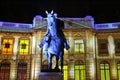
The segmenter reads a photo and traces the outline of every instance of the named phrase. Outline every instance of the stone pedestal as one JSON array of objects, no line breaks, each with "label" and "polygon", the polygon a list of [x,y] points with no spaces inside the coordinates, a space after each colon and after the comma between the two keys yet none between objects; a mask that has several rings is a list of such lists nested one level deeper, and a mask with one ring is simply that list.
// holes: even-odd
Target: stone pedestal
[{"label": "stone pedestal", "polygon": [[41,70],[39,77],[39,80],[63,80],[63,76],[61,72],[59,70],[55,70],[43,69],[45,70]]}]

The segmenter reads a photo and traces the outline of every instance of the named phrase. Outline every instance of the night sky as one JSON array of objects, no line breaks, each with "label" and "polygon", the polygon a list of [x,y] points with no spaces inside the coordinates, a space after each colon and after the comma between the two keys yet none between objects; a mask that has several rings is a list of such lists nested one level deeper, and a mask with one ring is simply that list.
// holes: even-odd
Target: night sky
[{"label": "night sky", "polygon": [[75,17],[80,18],[84,17],[88,15],[90,15],[95,18],[95,23],[105,23],[116,22],[120,22],[120,2],[113,0],[114,1],[108,0],[78,0],[80,1],[76,0],[0,0],[0,21],[10,22],[27,23],[32,23],[34,16],[39,15],[46,17],[45,10],[52,11],[50,10],[54,10],[54,12],[58,13],[58,17],[69,17],[73,18]]}]

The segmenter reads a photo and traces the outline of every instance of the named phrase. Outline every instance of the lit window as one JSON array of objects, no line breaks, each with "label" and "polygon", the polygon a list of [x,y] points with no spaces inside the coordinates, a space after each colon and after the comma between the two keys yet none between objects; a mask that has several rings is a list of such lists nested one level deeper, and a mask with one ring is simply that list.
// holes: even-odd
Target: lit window
[{"label": "lit window", "polygon": [[3,44],[2,50],[2,54],[12,54],[13,52],[13,39],[3,39],[3,42],[2,46]]},{"label": "lit window", "polygon": [[109,64],[106,62],[102,63],[100,65],[100,76],[101,80],[110,80],[110,71]]},{"label": "lit window", "polygon": [[66,64],[64,67],[63,65],[63,70],[64,80],[68,80],[68,66]]},{"label": "lit window", "polygon": [[75,43],[74,52],[77,53],[84,53],[84,45],[83,40],[75,40],[74,43]]},{"label": "lit window", "polygon": [[74,70],[75,68],[75,75],[74,73],[75,77],[75,80],[86,80],[85,67],[85,65],[80,63],[81,64],[76,64]]},{"label": "lit window", "polygon": [[117,70],[118,76],[118,80],[120,80],[120,61],[117,65]]},{"label": "lit window", "polygon": [[19,54],[23,55],[27,55],[29,52],[29,40],[25,40],[27,39],[23,40],[25,39],[21,40],[20,39],[19,48]]}]

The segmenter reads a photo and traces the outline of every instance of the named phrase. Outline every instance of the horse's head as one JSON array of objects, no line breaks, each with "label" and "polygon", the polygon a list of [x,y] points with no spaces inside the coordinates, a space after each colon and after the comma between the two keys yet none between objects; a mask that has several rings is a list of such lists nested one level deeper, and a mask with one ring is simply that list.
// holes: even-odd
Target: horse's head
[{"label": "horse's head", "polygon": [[48,13],[48,11],[46,11],[47,16],[48,26],[51,26],[53,22],[54,24],[56,21],[57,15],[55,12],[54,14],[52,9],[51,13]]},{"label": "horse's head", "polygon": [[54,11],[52,9],[51,13],[48,13],[48,11],[46,11],[47,17],[48,29],[49,29],[52,36],[55,36],[57,33],[57,29],[56,24],[57,14],[52,12]]}]

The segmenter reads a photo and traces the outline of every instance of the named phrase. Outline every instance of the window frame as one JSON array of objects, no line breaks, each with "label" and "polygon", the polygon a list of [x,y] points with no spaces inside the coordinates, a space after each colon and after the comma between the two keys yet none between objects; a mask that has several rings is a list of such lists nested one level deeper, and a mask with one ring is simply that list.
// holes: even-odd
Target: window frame
[{"label": "window frame", "polygon": [[[28,39],[19,39],[19,43],[18,46],[19,46],[18,49],[18,54],[21,55],[29,55],[30,49],[30,40]],[[28,47],[28,51],[26,52],[22,51],[21,53],[20,50],[21,46],[22,48],[22,44],[20,44],[21,42],[20,41],[23,40],[25,45],[25,40],[29,41],[28,42],[28,46],[26,43],[26,47]]]},{"label": "window frame", "polygon": [[[74,80],[77,80],[78,80],[78,79],[76,79],[76,71],[78,71],[79,72],[79,80],[81,80],[85,79],[83,80],[86,80],[86,67],[84,63],[80,60],[81,61],[76,61],[74,67]],[[81,72],[83,73],[85,74],[81,74]],[[78,69],[75,68],[78,67]],[[83,76],[83,77],[80,76],[84,75]],[[81,68],[82,67],[84,68]],[[78,74],[77,73],[77,75],[78,75]],[[83,79],[82,79],[82,78],[83,78]]]},{"label": "window frame", "polygon": [[[2,39],[2,55],[13,55],[14,45],[14,39],[12,38],[4,38]],[[12,45],[10,42],[11,52],[8,52],[8,49],[7,52],[5,52],[3,51],[5,48],[4,49],[5,45],[5,44],[4,40],[8,41],[6,42],[9,43],[9,40],[12,40]]]},{"label": "window frame", "polygon": [[[84,40],[83,39],[74,39],[74,52],[75,54],[82,54],[85,53],[85,44],[84,44]],[[79,48],[78,51],[75,51],[76,47],[75,46],[78,46]],[[79,43],[75,43],[75,41],[78,41]],[[83,49],[82,51],[81,49]],[[82,47],[83,47],[83,48]]]},{"label": "window frame", "polygon": [[[104,55],[108,56],[109,55],[108,50],[108,40],[106,39],[98,39],[98,54],[100,55]],[[105,46],[101,45],[104,44],[105,44]],[[102,49],[101,50],[101,48],[102,48]]]},{"label": "window frame", "polygon": [[26,80],[27,78],[27,66],[28,64],[27,63],[23,61],[24,62],[21,61],[19,62],[18,62],[17,66],[18,64],[17,69],[17,77],[18,79],[16,80],[23,80],[23,78]]},{"label": "window frame", "polygon": [[[107,61],[104,61],[100,63],[100,80],[102,80],[102,79],[104,80],[111,80],[110,65]],[[103,79],[103,76],[102,76],[104,74],[104,79]],[[107,75],[109,75],[109,79],[108,78]],[[102,66],[102,65],[104,65]],[[103,73],[103,72],[105,72]],[[108,73],[109,73],[109,74]]]}]

